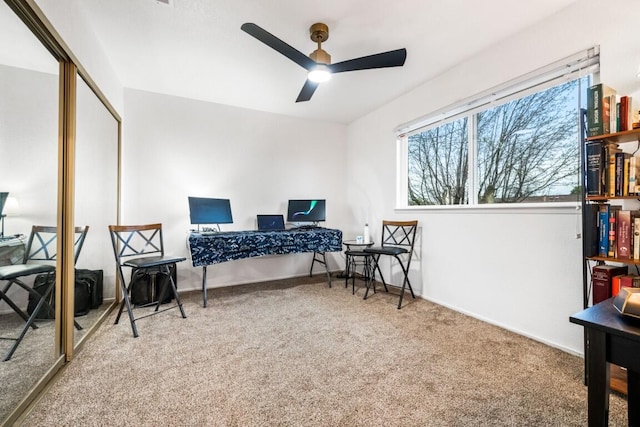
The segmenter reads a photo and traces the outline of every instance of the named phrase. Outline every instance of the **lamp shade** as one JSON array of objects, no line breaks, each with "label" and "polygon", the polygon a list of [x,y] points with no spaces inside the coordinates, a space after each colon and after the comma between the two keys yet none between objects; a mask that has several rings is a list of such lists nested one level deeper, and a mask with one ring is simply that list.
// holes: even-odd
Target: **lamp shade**
[{"label": "lamp shade", "polygon": [[4,208],[3,214],[7,216],[18,216],[20,212],[19,205],[18,201],[16,197],[7,197],[6,202]]}]

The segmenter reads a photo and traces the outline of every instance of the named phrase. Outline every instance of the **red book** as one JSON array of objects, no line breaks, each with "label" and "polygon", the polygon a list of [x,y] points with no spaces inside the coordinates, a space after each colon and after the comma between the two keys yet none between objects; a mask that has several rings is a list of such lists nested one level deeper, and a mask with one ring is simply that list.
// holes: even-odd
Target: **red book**
[{"label": "red book", "polygon": [[616,276],[627,274],[627,266],[621,266],[623,267],[608,265],[595,265],[592,270],[593,298],[593,304],[596,304],[605,300],[612,296],[612,278]]},{"label": "red book", "polygon": [[616,257],[616,251],[617,247],[616,242],[616,225],[617,212],[621,210],[621,206],[617,205],[613,205],[609,207],[609,238],[608,257]]},{"label": "red book", "polygon": [[625,287],[633,287],[634,283],[634,278],[638,277],[637,276],[631,275],[621,275],[623,276],[618,276],[620,279],[620,288]]},{"label": "red book", "polygon": [[631,212],[628,210],[621,210],[617,212],[616,229],[616,258],[625,259],[631,259]]},{"label": "red book", "polygon": [[611,296],[616,296],[619,292],[622,285],[621,284],[621,279],[626,276],[621,275],[620,276],[616,276],[612,277],[612,287]]},{"label": "red book", "polygon": [[621,131],[626,131],[631,129],[631,123],[629,123],[629,114],[631,106],[630,105],[630,100],[628,96],[622,96],[620,99],[620,125]]}]

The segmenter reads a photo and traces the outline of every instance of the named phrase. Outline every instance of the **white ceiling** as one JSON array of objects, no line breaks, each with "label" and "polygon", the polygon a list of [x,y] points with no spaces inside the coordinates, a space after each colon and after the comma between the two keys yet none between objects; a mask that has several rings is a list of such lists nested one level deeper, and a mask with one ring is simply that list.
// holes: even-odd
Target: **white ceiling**
[{"label": "white ceiling", "polygon": [[[84,0],[79,2],[122,83],[126,87],[295,116],[348,123],[397,97],[473,55],[568,6],[577,0],[395,0],[327,0],[319,1],[297,0],[172,0],[172,6],[153,0]],[[304,53],[311,53],[317,46],[310,40],[308,29],[314,22],[325,22],[330,28],[329,40],[322,45],[336,62],[404,47],[408,52],[404,67],[349,72],[336,75],[328,82],[320,85],[309,102],[294,103],[306,77],[306,70],[239,29],[244,22],[253,22]]]}]

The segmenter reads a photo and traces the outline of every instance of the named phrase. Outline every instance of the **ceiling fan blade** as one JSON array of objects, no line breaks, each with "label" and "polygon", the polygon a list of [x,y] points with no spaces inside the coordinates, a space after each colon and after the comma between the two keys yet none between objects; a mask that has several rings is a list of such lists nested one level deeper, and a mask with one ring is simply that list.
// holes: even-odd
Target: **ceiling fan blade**
[{"label": "ceiling fan blade", "polygon": [[313,82],[307,79],[297,98],[295,103],[300,102],[309,101],[319,84],[320,83]]},{"label": "ceiling fan blade", "polygon": [[377,54],[362,57],[340,62],[329,66],[332,73],[379,68],[402,66],[406,59],[406,49],[404,48]]},{"label": "ceiling fan blade", "polygon": [[257,25],[253,23],[244,23],[241,27],[242,30],[293,61],[304,68],[308,70],[315,65],[315,62],[307,56]]}]

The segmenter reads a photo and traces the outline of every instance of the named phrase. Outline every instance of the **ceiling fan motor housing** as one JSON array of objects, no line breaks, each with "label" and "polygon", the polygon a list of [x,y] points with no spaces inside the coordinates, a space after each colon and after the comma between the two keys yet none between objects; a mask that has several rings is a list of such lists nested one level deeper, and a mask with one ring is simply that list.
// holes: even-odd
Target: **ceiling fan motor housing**
[{"label": "ceiling fan motor housing", "polygon": [[321,47],[321,43],[327,40],[329,36],[329,30],[327,25],[323,23],[315,23],[309,28],[311,40],[318,44],[318,48],[309,55],[311,59],[318,63],[327,64],[327,65],[331,64],[331,56],[325,51]]}]

